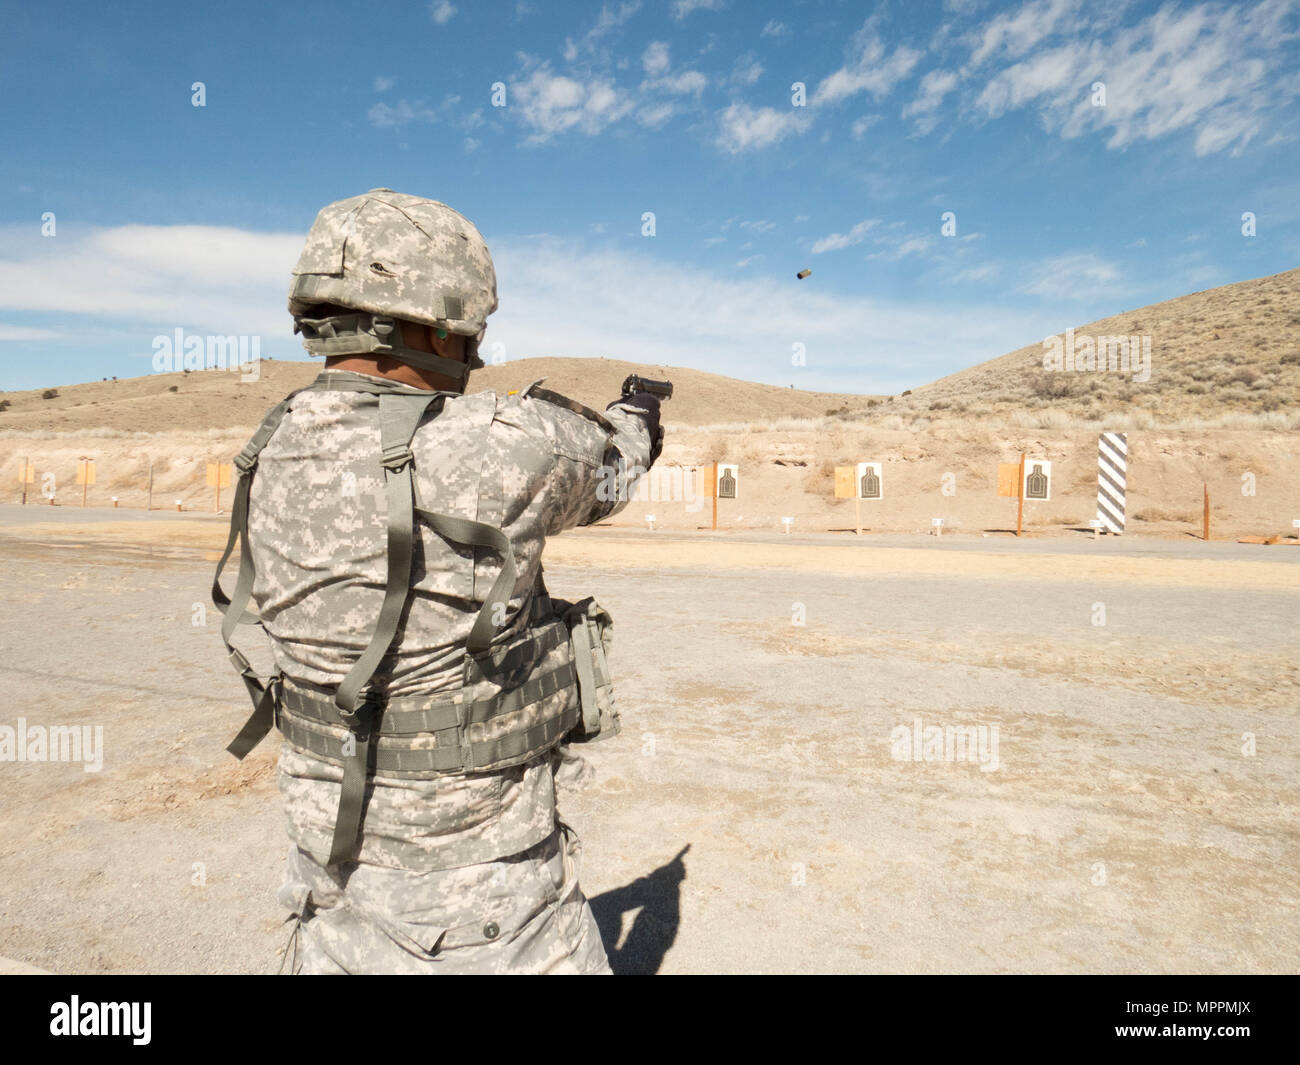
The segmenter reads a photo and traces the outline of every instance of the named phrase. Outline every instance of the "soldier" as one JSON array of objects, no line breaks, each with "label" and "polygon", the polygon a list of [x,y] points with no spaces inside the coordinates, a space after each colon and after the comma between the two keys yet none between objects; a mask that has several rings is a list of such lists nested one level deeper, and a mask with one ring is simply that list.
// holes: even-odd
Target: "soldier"
[{"label": "soldier", "polygon": [[[327,358],[317,382],[275,407],[237,462],[241,475],[224,563],[242,534],[240,577],[229,600],[215,582],[214,598],[226,613],[223,635],[256,708],[230,750],[240,758],[275,724],[283,734],[278,776],[291,844],[280,899],[292,912],[289,970],[315,973],[610,972],[599,933],[578,883],[580,841],[557,814],[555,774],[571,764],[566,742],[617,732],[605,655],[610,618],[589,599],[572,605],[548,597],[540,573],[545,536],[602,519],[626,506],[631,483],[663,448],[657,397],[638,392],[597,412],[534,385],[516,395],[462,394],[497,295],[493,261],[475,225],[443,203],[378,189],[322,209],[294,271],[288,306],[309,353]],[[271,637],[275,671],[262,680],[230,642],[237,624],[260,622]]]}]

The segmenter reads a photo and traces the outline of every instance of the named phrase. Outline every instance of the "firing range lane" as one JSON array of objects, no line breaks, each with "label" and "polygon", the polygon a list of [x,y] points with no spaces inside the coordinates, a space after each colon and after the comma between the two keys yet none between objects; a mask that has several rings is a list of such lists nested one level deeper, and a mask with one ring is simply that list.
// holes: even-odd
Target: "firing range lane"
[{"label": "firing range lane", "polygon": [[864,533],[861,537],[849,532],[789,533],[749,530],[650,531],[609,526],[598,526],[565,532],[564,536],[619,542],[747,543],[758,544],[876,548],[923,548],[941,551],[1090,555],[1167,558],[1290,561],[1300,564],[1300,551],[1288,552],[1284,546],[1300,546],[1294,538],[1272,546],[1241,544],[1233,540],[1212,540],[1207,543],[1190,536],[1171,539],[1138,535],[1102,536],[1094,541],[1091,533],[1029,533],[1019,538],[1005,531],[983,534],[945,532],[940,536],[916,533]]},{"label": "firing range lane", "polygon": [[[746,529],[650,532],[640,528],[617,525],[595,525],[589,528],[574,529],[550,540],[620,544],[747,544],[779,546],[914,549],[1020,555],[1081,555],[1085,557],[1220,560],[1300,564],[1300,551],[1289,551],[1286,546],[1300,546],[1292,537],[1277,545],[1240,544],[1231,540],[1202,541],[1192,536],[1169,538],[1131,534],[1093,539],[1091,532],[1031,533],[1019,538],[1004,532],[983,533],[945,532],[942,537],[923,533],[891,533],[813,532],[785,533]],[[24,541],[18,530],[27,525],[64,525],[73,541],[78,537],[78,525],[109,525],[145,521],[186,523],[186,544],[193,544],[198,534],[211,530],[211,541],[204,544],[210,550],[221,550],[230,518],[227,514],[104,507],[56,507],[0,502],[0,533]]]}]

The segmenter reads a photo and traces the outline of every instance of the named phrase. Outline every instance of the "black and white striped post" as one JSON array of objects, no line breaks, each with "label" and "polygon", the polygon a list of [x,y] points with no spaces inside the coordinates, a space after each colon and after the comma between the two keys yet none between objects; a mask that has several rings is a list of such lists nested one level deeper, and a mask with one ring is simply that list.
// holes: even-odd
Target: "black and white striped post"
[{"label": "black and white striped post", "polygon": [[1125,526],[1127,462],[1129,458],[1125,433],[1104,432],[1099,438],[1097,516],[1108,533],[1122,534]]}]

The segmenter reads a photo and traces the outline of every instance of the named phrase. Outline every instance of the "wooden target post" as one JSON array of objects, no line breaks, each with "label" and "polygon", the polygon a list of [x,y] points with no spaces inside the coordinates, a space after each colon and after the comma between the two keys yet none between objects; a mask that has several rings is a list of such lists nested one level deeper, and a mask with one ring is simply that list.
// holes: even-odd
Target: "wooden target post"
[{"label": "wooden target post", "polygon": [[716,461],[712,466],[711,482],[712,512],[712,523],[711,527],[713,531],[717,531],[718,498],[717,493],[718,471],[718,464]]},{"label": "wooden target post", "polygon": [[1026,455],[1022,452],[1019,459],[1017,489],[1018,508],[1016,534],[1018,538],[1022,535],[1024,502],[1024,476]]},{"label": "wooden target post", "polygon": [[24,460],[23,470],[20,475],[20,479],[22,490],[22,505],[27,505],[28,487],[29,484],[34,484],[35,480],[35,474],[34,467],[29,458]]},{"label": "wooden target post", "polygon": [[87,507],[88,493],[88,488],[96,482],[95,470],[95,460],[83,457],[78,460],[79,464],[78,468],[77,481],[83,488],[83,509]]},{"label": "wooden target post", "polygon": [[853,497],[855,505],[855,534],[861,536],[861,500],[855,484],[855,467],[847,466],[834,466],[834,498],[840,499]]},{"label": "wooden target post", "polygon": [[221,513],[221,488],[231,486],[231,468],[229,464],[223,463],[208,463],[207,468],[207,486],[215,489],[215,513]]}]

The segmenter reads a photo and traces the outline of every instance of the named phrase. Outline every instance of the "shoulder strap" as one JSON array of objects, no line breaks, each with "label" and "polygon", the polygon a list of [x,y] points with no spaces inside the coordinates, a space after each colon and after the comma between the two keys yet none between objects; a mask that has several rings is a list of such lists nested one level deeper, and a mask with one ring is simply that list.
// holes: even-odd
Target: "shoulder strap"
[{"label": "shoulder strap", "polygon": [[602,414],[578,402],[560,394],[543,388],[538,384],[533,384],[522,394],[525,396],[540,399],[564,408],[582,416],[594,422],[611,435],[615,434],[618,430]]},{"label": "shoulder strap", "polygon": [[370,682],[393,641],[410,591],[414,532],[413,437],[427,409],[440,399],[441,393],[411,394],[380,390],[379,399],[382,456],[388,504],[387,535],[388,570],[385,597],[376,626],[367,647],[342,682],[335,696],[335,708],[352,733],[345,747],[344,769],[328,864],[333,865],[347,860],[355,847],[365,800],[365,786],[374,722],[374,704],[361,705],[362,690]]},{"label": "shoulder strap", "polygon": [[[248,503],[252,479],[263,450],[279,427],[291,406],[292,401],[302,390],[296,390],[269,411],[257,431],[233,462],[239,472],[239,482],[232,507],[230,529],[226,546],[215,573],[212,591],[213,603],[228,617],[232,612],[236,619],[231,625],[256,623],[257,619],[244,613],[252,588],[253,564],[247,541]],[[234,596],[228,598],[221,589],[220,578],[238,540],[241,548],[241,563]],[[237,611],[229,610],[233,602],[240,602]]]},{"label": "shoulder strap", "polygon": [[517,568],[509,538],[499,528],[480,522],[421,509],[416,512],[437,532],[445,538],[464,544],[492,548],[502,556],[503,566],[480,609],[467,641],[470,654],[480,654],[491,646],[492,637],[503,621],[506,608],[517,577]]},{"label": "shoulder strap", "polygon": [[413,437],[426,410],[441,398],[441,393],[409,394],[386,392],[379,395],[379,407],[382,455],[388,502],[388,573],[385,597],[375,629],[367,647],[341,684],[334,702],[348,721],[355,715],[363,688],[369,683],[394,639],[408,595],[413,552],[414,524]]},{"label": "shoulder strap", "polygon": [[[253,670],[250,661],[231,643],[237,624],[260,624],[260,619],[245,612],[254,585],[255,569],[247,535],[249,497],[253,478],[261,453],[282,422],[298,392],[294,391],[269,412],[256,432],[235,461],[240,476],[231,513],[230,531],[225,549],[216,569],[212,591],[213,602],[224,615],[221,635],[228,655],[244,683],[254,706],[254,711],[227,750],[241,760],[269,731],[274,722],[275,679],[266,682]],[[240,566],[234,594],[228,598],[221,588],[220,578],[238,540],[240,544]]]}]

